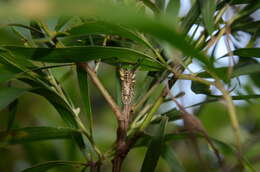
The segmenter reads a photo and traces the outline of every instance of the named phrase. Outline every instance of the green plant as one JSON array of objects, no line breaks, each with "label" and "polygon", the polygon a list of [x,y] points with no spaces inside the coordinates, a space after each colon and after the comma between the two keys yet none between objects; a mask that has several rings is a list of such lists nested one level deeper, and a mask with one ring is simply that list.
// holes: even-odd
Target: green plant
[{"label": "green plant", "polygon": [[[112,163],[112,171],[117,172],[122,171],[122,165],[129,152],[137,147],[148,147],[141,168],[141,172],[154,171],[161,156],[168,163],[170,171],[184,171],[185,167],[177,159],[171,143],[186,140],[190,143],[194,154],[198,160],[196,170],[209,171],[211,167],[210,162],[217,161],[216,170],[221,171],[256,171],[245,156],[245,142],[241,138],[239,122],[233,100],[246,100],[260,98],[260,96],[251,91],[243,94],[239,92],[239,86],[234,87],[235,83],[239,83],[239,76],[248,75],[255,82],[254,86],[259,86],[258,76],[260,65],[255,58],[259,57],[260,49],[256,47],[256,41],[259,35],[259,21],[253,20],[252,14],[259,9],[260,2],[256,1],[222,0],[194,1],[190,10],[183,18],[178,16],[181,1],[175,0],[166,1],[162,0],[151,1],[147,0],[127,0],[120,2],[86,1],[65,1],[23,1],[15,3],[2,3],[1,10],[5,12],[7,8],[9,16],[21,15],[27,21],[23,23],[16,18],[12,21],[1,25],[2,30],[8,41],[12,41],[11,45],[1,44],[0,55],[0,80],[2,84],[0,91],[0,109],[6,108],[5,112],[8,116],[6,128],[0,132],[0,142],[2,147],[12,144],[23,144],[28,142],[55,139],[72,139],[84,156],[85,161],[51,161],[34,166],[23,171],[46,171],[52,168],[62,166],[75,166],[93,172],[102,170],[103,166]],[[191,80],[192,84],[191,88],[194,93],[207,95],[206,101],[195,105],[202,109],[205,104],[222,100],[225,102],[234,135],[233,145],[225,143],[212,137],[203,126],[198,117],[189,114],[177,100],[183,93],[172,95],[171,90],[178,80]],[[46,98],[53,106],[68,127],[36,127],[14,128],[15,115],[18,104],[18,98],[26,92],[30,92]],[[90,81],[99,91],[113,112],[117,123],[116,139],[111,147],[105,151],[101,150],[95,140],[95,122],[93,118],[92,107],[95,102],[91,101],[92,91],[89,86]],[[64,88],[62,78],[55,75],[55,70],[70,67],[69,72],[76,72],[82,105],[78,104],[79,100],[75,102]],[[107,70],[103,64],[111,64],[116,74],[112,77],[115,82],[115,95],[102,83],[99,74],[101,70]],[[227,54],[222,57],[229,56],[229,64],[223,67],[216,67],[219,60],[215,58],[216,47],[223,37],[226,41]],[[237,48],[235,39],[240,39],[239,32],[245,32],[251,35],[250,40],[244,48]],[[177,107],[163,113],[157,110],[166,102],[175,102]],[[210,145],[205,150],[213,155],[208,159],[203,155],[200,140],[204,140]],[[195,61],[202,68],[202,72],[194,73],[187,67]],[[171,122],[179,119],[184,119],[184,126]],[[215,87],[222,94],[214,95],[210,88]],[[232,10],[235,14],[225,17],[226,12]],[[135,82],[135,78],[145,78],[143,82]],[[227,163],[230,157],[234,160],[231,166]],[[233,56],[238,56],[238,62],[234,62]],[[202,32],[198,32],[199,27],[205,28]],[[169,126],[175,126],[172,131]],[[12,35],[5,35],[11,31]],[[238,94],[233,96],[233,92]]]}]

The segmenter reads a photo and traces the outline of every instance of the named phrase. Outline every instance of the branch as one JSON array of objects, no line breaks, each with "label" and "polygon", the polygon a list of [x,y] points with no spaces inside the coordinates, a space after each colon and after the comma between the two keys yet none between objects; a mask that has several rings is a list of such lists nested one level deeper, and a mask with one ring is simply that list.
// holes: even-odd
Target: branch
[{"label": "branch", "polygon": [[117,120],[120,121],[122,117],[122,113],[118,105],[117,105],[112,97],[103,85],[97,76],[95,72],[91,69],[87,63],[79,63],[79,66],[83,68],[89,75],[91,79],[95,85],[99,90],[106,100],[116,116]]}]

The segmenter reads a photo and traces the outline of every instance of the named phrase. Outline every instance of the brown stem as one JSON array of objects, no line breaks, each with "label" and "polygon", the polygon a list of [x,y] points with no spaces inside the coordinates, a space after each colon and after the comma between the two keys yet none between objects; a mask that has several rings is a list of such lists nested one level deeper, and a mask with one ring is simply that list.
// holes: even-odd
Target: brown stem
[{"label": "brown stem", "polygon": [[90,166],[90,171],[93,172],[100,172],[101,168],[101,161],[96,161],[98,162],[92,162],[88,163],[89,168]]},{"label": "brown stem", "polygon": [[128,147],[126,142],[127,136],[127,129],[128,129],[130,113],[131,109],[131,105],[127,104],[123,106],[125,107],[124,108],[122,114],[123,119],[118,121],[117,137],[116,146],[117,144],[116,151],[116,155],[114,159],[112,160],[113,168],[113,172],[121,172],[123,162],[128,152]]},{"label": "brown stem", "polygon": [[86,70],[90,77],[93,82],[99,90],[106,100],[110,106],[116,116],[117,120],[121,120],[122,116],[122,114],[119,107],[116,103],[112,97],[103,85],[97,76],[94,70],[90,68],[88,64],[86,63],[79,63],[79,66]]}]

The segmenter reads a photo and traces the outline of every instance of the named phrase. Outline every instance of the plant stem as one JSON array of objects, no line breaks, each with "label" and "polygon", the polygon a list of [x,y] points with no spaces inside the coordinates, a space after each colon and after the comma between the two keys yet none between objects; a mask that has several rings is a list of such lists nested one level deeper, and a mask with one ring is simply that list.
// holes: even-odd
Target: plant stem
[{"label": "plant stem", "polygon": [[236,144],[239,155],[240,155],[242,146],[241,145],[241,139],[239,125],[238,119],[237,119],[235,107],[233,103],[232,98],[227,90],[226,90],[221,82],[217,80],[216,82],[216,86],[222,93],[225,100],[227,104],[228,112],[229,110],[229,115],[231,122],[232,127],[234,131],[234,133],[236,140]]},{"label": "plant stem", "polygon": [[202,83],[206,85],[213,85],[214,83],[209,81],[193,75],[185,74],[179,74],[178,77],[178,79],[186,80],[190,80],[195,81]]},{"label": "plant stem", "polygon": [[80,65],[89,75],[91,79],[96,86],[99,90],[110,106],[116,116],[116,117],[118,120],[122,120],[121,111],[119,107],[116,103],[112,97],[103,85],[99,79],[96,74],[93,70],[93,69],[90,68],[88,64],[84,63],[81,63]]},{"label": "plant stem", "polygon": [[161,94],[157,99],[156,101],[152,107],[152,108],[149,112],[145,118],[145,119],[142,124],[140,128],[141,133],[143,130],[144,132],[144,130],[150,123],[154,114],[159,108],[161,104],[162,104],[164,99],[167,94],[166,91],[166,87],[165,87]]}]

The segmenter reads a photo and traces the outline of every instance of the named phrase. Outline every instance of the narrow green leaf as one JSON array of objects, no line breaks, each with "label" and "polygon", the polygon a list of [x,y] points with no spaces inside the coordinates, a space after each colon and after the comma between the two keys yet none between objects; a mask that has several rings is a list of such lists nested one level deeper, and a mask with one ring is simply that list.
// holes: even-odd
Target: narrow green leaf
[{"label": "narrow green leaf", "polygon": [[0,88],[0,110],[1,110],[11,103],[16,99],[22,95],[27,91],[29,90],[27,89],[18,88],[10,87],[4,87]]},{"label": "narrow green leaf", "polygon": [[132,49],[115,47],[91,46],[79,47],[57,48],[30,48],[11,46],[5,46],[6,49],[10,50],[13,55],[17,57],[26,58],[33,60],[45,62],[58,63],[84,62],[93,60],[100,59],[107,63],[112,64],[124,63],[139,64],[143,69],[154,70],[160,70],[164,67],[152,57],[148,55],[138,51]]},{"label": "narrow green leaf", "polygon": [[[207,56],[201,52],[190,43],[186,40],[187,35],[182,33],[178,31],[176,26],[168,23],[171,23],[167,17],[160,19],[149,16],[138,12],[135,7],[130,6],[126,6],[123,4],[117,5],[108,1],[91,1],[72,1],[74,2],[67,1],[62,5],[73,8],[66,8],[67,15],[73,15],[89,17],[94,18],[99,18],[103,20],[124,25],[125,26],[130,29],[137,30],[146,34],[149,34],[155,38],[168,42],[172,46],[176,48],[182,52],[184,56],[189,56],[197,59],[205,65],[211,70],[214,70]],[[46,16],[51,16],[54,12],[56,15],[62,13],[63,10],[58,8],[54,11],[50,10]],[[94,10],[78,10],[74,8],[86,6]],[[53,6],[54,5],[60,6],[54,2]],[[198,19],[197,15],[195,18]],[[114,12],[117,11],[117,13]]]},{"label": "narrow green leaf", "polygon": [[182,29],[184,34],[187,34],[190,29],[192,26],[197,20],[200,14],[200,7],[199,2],[196,1],[193,5],[189,12],[188,13],[184,18],[182,21],[181,26]]},{"label": "narrow green leaf", "polygon": [[49,82],[47,78],[46,75],[47,74],[40,70],[38,70],[32,71],[32,69],[40,68],[32,63],[30,60],[24,58],[20,58],[16,56],[13,56],[9,53],[5,51],[0,52],[0,63],[3,64],[5,70],[7,70],[12,73],[17,74],[25,74],[23,75],[34,79],[35,80],[41,80],[46,83],[50,83]]},{"label": "narrow green leaf", "polygon": [[167,7],[166,12],[170,17],[171,15],[172,20],[176,23],[177,23],[177,20],[179,12],[180,7],[181,3],[180,5],[180,0],[170,0]]},{"label": "narrow green leaf", "polygon": [[[254,64],[248,64],[244,65],[234,66],[233,71],[231,78],[232,78],[244,75],[249,75],[253,74],[258,73],[260,72],[260,64],[256,63]],[[228,67],[222,67],[220,68],[216,68],[216,74],[225,81],[227,81],[227,77]],[[211,78],[211,76],[206,72],[201,72],[200,74],[199,72],[197,76],[205,78]]]},{"label": "narrow green leaf", "polygon": [[183,166],[179,160],[178,159],[174,151],[169,145],[165,145],[163,150],[162,152],[162,156],[167,162],[171,170],[171,172],[184,172],[185,170]]},{"label": "narrow green leaf", "polygon": [[77,68],[77,73],[79,85],[80,90],[81,94],[81,96],[84,106],[84,110],[86,114],[87,122],[87,127],[88,127],[91,134],[92,134],[93,130],[93,117],[90,99],[88,80],[88,76],[87,72],[78,65]]},{"label": "narrow green leaf", "polygon": [[179,111],[175,108],[173,109],[168,111],[162,114],[161,115],[160,117],[153,120],[152,123],[158,123],[162,120],[163,116],[167,116],[168,117],[168,121],[174,121],[180,119],[181,119],[180,112],[181,111]]},{"label": "narrow green leaf", "polygon": [[6,82],[7,81],[13,78],[14,78],[14,77],[16,73],[9,71],[11,70],[6,70],[1,64],[0,66],[0,83]]},{"label": "narrow green leaf", "polygon": [[66,16],[63,16],[59,17],[58,21],[55,27],[56,32],[57,31],[60,31],[62,27],[66,25],[70,20],[72,17]]},{"label": "narrow green leaf", "polygon": [[[32,30],[30,30],[31,36],[32,38],[37,40],[38,39],[44,39],[46,36],[44,32],[42,32],[42,29],[38,21],[34,20],[31,20],[30,23],[30,27],[34,29]],[[47,45],[48,47],[52,47],[53,45],[49,42],[44,43],[40,42],[37,42],[36,45],[40,47],[45,47]]]},{"label": "narrow green leaf", "polygon": [[[245,100],[252,99],[256,99],[260,98],[260,95],[240,95],[238,96],[232,96],[232,99],[235,100]],[[223,97],[221,96],[216,96],[210,95],[210,97],[221,98]]]},{"label": "narrow green leaf", "polygon": [[[211,137],[209,138],[218,149],[219,150],[223,153],[226,154],[230,154],[237,155],[237,153],[236,149],[232,146],[226,143],[214,138]],[[181,139],[185,139],[189,137],[189,134],[187,133],[181,133],[179,134],[167,134],[165,137],[165,139],[169,141],[172,140]],[[248,161],[246,157],[241,157],[242,162],[244,167],[251,172],[255,172],[254,168],[252,166],[249,161]],[[196,134],[196,137],[200,138],[204,138],[204,136],[200,134]]]},{"label": "narrow green leaf", "polygon": [[214,0],[199,0],[201,12],[202,12],[202,18],[205,26],[209,34],[213,34],[212,33],[214,30],[214,15],[216,7],[216,1]]},{"label": "narrow green leaf", "polygon": [[[220,152],[227,155],[233,154],[231,155],[237,155],[237,153],[236,149],[232,146],[226,143],[214,138],[211,137],[209,138]],[[179,140],[184,140],[188,138],[189,138],[189,133],[175,133],[173,134],[169,134],[165,135],[164,140],[164,142],[167,142]],[[153,138],[152,136],[145,134],[144,134],[139,141],[135,146],[136,147],[145,146],[151,142]],[[244,166],[250,171],[252,172],[256,172],[245,157],[242,157],[242,161]],[[204,136],[198,133],[196,134],[193,135],[200,139],[204,139]],[[157,149],[156,147],[155,149]]]},{"label": "narrow green leaf", "polygon": [[194,93],[199,94],[205,94],[207,95],[211,93],[210,88],[210,86],[208,85],[203,84],[198,82],[192,81],[191,85],[191,89]]},{"label": "narrow green leaf", "polygon": [[254,21],[250,22],[243,22],[233,23],[231,30],[232,28],[232,32],[239,31],[244,31],[249,33],[252,34],[256,33],[257,31],[260,27],[260,21]]},{"label": "narrow green leaf", "polygon": [[[46,98],[54,107],[58,112],[61,117],[64,121],[70,128],[77,129],[79,128],[79,126],[77,122],[77,115],[73,110],[73,109],[70,104],[66,101],[58,94],[53,89],[48,87],[45,83],[40,82],[40,80],[37,80],[37,81],[27,78],[20,78],[20,80],[30,85],[34,88],[29,91],[31,92],[40,95]],[[83,140],[82,134],[78,133],[72,136],[81,150],[85,149],[85,144]]]},{"label": "narrow green leaf", "polygon": [[[207,95],[210,97],[205,101],[204,101],[191,105],[186,108],[189,108],[199,106],[204,104],[211,103],[219,101],[222,97],[223,96],[219,96]],[[238,96],[232,96],[232,100],[243,100],[256,99],[260,98],[260,95],[240,95]]]},{"label": "narrow green leaf", "polygon": [[258,73],[254,73],[250,75],[251,78],[255,85],[260,88],[260,82],[259,78],[260,72],[256,72]]},{"label": "narrow green leaf", "polygon": [[7,131],[0,132],[0,143],[3,144],[21,144],[34,141],[39,141],[57,139],[72,139],[72,138],[75,134],[80,133],[78,130],[67,128],[44,127],[28,127],[26,128],[14,129]]},{"label": "narrow green leaf", "polygon": [[166,0],[155,0],[156,5],[163,11],[166,5]]},{"label": "narrow green leaf", "polygon": [[160,8],[154,3],[149,0],[141,0],[145,5],[151,9],[154,13],[159,14],[160,12]]},{"label": "narrow green leaf", "polygon": [[76,117],[75,114],[69,104],[61,97],[54,91],[46,88],[35,88],[31,90],[30,91],[30,92],[35,93],[44,97],[52,104],[59,113],[62,118],[66,123],[69,127],[77,129],[78,127],[78,125],[76,121]]},{"label": "narrow green leaf", "polygon": [[13,125],[15,118],[17,109],[18,101],[17,99],[9,105],[9,109],[8,120],[7,131],[9,131],[13,126]]},{"label": "narrow green leaf", "polygon": [[65,166],[69,166],[76,167],[82,166],[83,167],[87,165],[83,162],[71,161],[46,161],[48,162],[41,163],[34,166],[26,169],[21,172],[45,172],[53,168]]},{"label": "narrow green leaf", "polygon": [[151,172],[155,171],[158,161],[163,149],[164,143],[165,131],[167,124],[168,118],[166,117],[164,117],[160,124],[159,128],[156,132],[155,136],[153,137],[151,142],[146,153],[144,161],[142,165],[141,172]]},{"label": "narrow green leaf", "polygon": [[148,42],[141,37],[138,33],[127,28],[123,26],[116,24],[103,21],[88,21],[88,22],[78,26],[73,27],[69,30],[65,31],[71,35],[69,36],[74,36],[94,34],[101,34],[114,35],[118,35],[122,37],[127,38],[142,44],[150,48],[151,46]]},{"label": "narrow green leaf", "polygon": [[33,39],[35,39],[44,38],[45,36],[43,32],[41,31],[41,27],[39,25],[37,21],[33,20],[31,20],[30,23],[30,27],[34,29],[29,31],[32,31],[30,32]]},{"label": "narrow green leaf", "polygon": [[231,76],[236,77],[243,75],[247,75],[255,73],[259,73],[260,71],[260,64],[258,63],[254,64],[250,64],[244,65],[240,67],[234,69],[233,74],[233,75]]},{"label": "narrow green leaf", "polygon": [[233,50],[233,54],[242,57],[240,58],[253,57],[260,58],[260,48],[242,48],[238,49],[234,51]]}]

